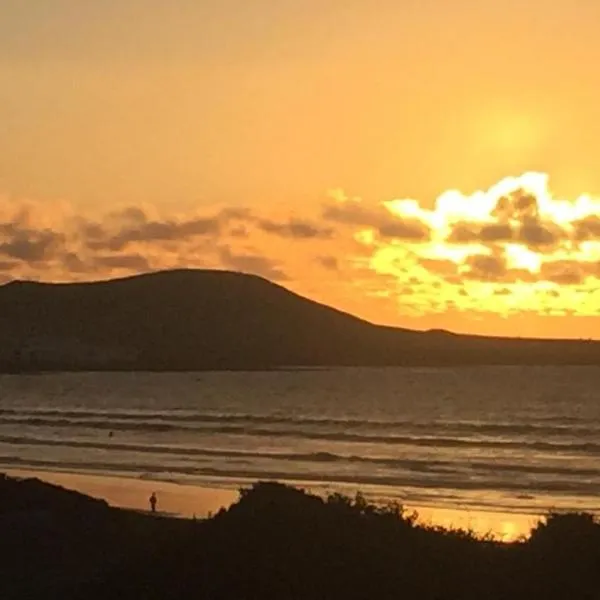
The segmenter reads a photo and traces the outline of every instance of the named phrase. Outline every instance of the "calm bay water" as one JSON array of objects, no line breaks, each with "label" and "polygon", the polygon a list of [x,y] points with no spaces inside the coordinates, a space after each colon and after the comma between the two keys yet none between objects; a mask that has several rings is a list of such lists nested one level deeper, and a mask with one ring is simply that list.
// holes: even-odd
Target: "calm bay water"
[{"label": "calm bay water", "polygon": [[305,486],[352,491],[359,489],[378,498],[393,498],[413,505],[538,513],[551,507],[600,511],[600,368],[492,367],[451,369],[343,369],[249,373],[198,373],[192,374],[100,373],[0,376],[0,468],[26,468],[110,474],[187,483],[232,486],[263,478],[293,481]]}]

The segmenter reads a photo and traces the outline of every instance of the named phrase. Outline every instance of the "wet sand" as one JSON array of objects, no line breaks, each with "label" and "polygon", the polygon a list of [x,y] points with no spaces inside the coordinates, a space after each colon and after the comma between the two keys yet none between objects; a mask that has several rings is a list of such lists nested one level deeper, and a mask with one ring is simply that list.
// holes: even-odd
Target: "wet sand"
[{"label": "wet sand", "polygon": [[149,496],[155,491],[158,499],[157,512],[164,515],[188,518],[196,517],[203,518],[229,505],[239,497],[235,490],[185,485],[124,477],[28,470],[6,470],[7,475],[15,477],[34,477],[47,482],[80,492],[90,496],[106,500],[111,506],[136,510],[149,511]]}]

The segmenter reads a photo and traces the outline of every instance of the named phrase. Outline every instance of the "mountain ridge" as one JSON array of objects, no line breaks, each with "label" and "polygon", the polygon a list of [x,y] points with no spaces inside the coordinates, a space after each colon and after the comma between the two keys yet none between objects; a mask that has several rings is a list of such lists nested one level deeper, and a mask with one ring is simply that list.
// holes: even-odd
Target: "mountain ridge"
[{"label": "mountain ridge", "polygon": [[108,280],[67,283],[15,281],[0,286],[0,327],[3,343],[0,352],[0,370],[151,370],[170,371],[220,369],[267,369],[296,366],[301,367],[494,364],[600,364],[600,342],[572,340],[545,340],[474,336],[436,330],[426,332],[374,324],[335,308],[308,299],[262,277],[233,271],[180,269],[154,272]]}]

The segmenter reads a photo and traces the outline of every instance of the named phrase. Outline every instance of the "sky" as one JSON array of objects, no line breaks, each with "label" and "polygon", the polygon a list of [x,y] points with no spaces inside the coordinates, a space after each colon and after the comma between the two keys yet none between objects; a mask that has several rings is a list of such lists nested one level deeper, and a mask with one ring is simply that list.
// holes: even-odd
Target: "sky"
[{"label": "sky", "polygon": [[171,267],[226,268],[260,274],[306,296],[378,323],[422,329],[434,328],[493,335],[600,338],[600,102],[600,39],[597,35],[600,5],[596,0],[504,0],[252,0],[3,0],[0,4],[0,281],[25,278],[55,281],[100,279]]}]

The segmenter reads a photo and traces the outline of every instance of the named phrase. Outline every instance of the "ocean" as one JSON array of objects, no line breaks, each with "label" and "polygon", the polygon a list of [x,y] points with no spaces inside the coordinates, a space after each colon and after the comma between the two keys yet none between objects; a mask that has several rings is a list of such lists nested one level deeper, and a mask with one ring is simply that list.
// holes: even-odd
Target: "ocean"
[{"label": "ocean", "polygon": [[0,469],[27,469],[125,476],[151,480],[233,488],[264,478],[288,481],[314,490],[353,493],[359,489],[372,499],[399,501],[407,505],[538,514],[550,509],[600,511],[600,367],[479,367],[475,368],[344,368],[258,372],[37,374],[0,376]]}]

